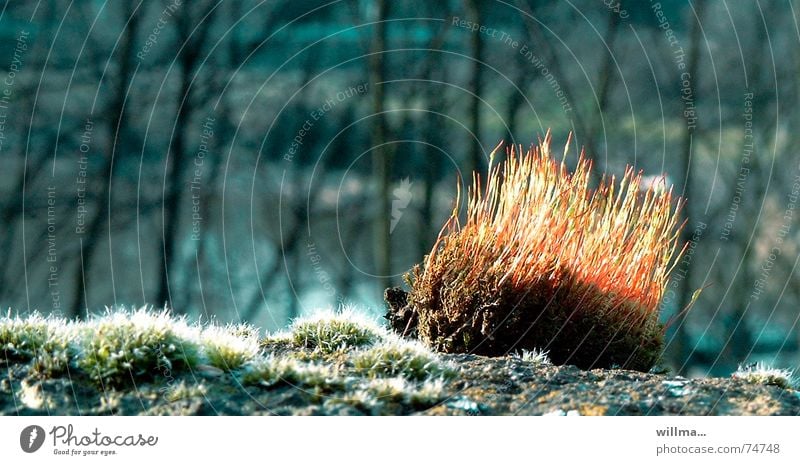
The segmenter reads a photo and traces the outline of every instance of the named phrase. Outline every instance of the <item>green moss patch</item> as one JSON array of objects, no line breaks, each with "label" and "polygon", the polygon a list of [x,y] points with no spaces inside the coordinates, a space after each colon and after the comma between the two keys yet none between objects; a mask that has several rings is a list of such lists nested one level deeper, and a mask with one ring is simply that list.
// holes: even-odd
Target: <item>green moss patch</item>
[{"label": "green moss patch", "polygon": [[331,353],[336,351],[362,347],[377,343],[386,337],[386,330],[369,320],[350,311],[337,314],[330,312],[320,313],[313,316],[296,320],[290,328],[291,338],[295,345],[324,353]]},{"label": "green moss patch", "polygon": [[[285,331],[262,338],[258,329],[248,325],[196,324],[166,312],[143,308],[111,310],[87,320],[70,322],[34,315],[23,317],[9,315],[0,320],[0,362],[9,366],[9,380],[17,380],[11,392],[19,398],[20,404],[35,409],[57,403],[64,393],[80,391],[99,396],[102,410],[113,413],[118,406],[117,399],[133,391],[142,403],[182,403],[187,407],[206,400],[209,394],[229,393],[232,398],[268,395],[292,404],[307,402],[310,409],[353,409],[362,413],[408,413],[434,405],[443,398],[446,384],[455,370],[421,344],[401,340],[367,317],[350,310],[339,312],[326,311],[296,320]],[[52,390],[63,381],[64,388]]]}]

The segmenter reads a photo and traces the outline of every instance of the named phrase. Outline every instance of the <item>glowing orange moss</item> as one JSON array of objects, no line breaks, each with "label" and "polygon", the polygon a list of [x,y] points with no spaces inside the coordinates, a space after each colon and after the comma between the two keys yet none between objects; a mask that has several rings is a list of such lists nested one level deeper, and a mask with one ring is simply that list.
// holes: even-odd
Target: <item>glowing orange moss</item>
[{"label": "glowing orange moss", "polygon": [[554,363],[571,363],[585,368],[618,366],[647,371],[657,360],[663,345],[663,327],[658,321],[658,310],[672,266],[680,254],[678,248],[680,202],[673,206],[672,192],[655,185],[643,190],[641,175],[628,168],[619,182],[604,176],[597,189],[590,189],[591,162],[582,154],[572,175],[563,160],[552,159],[549,132],[543,141],[522,155],[522,148],[511,148],[504,163],[490,167],[485,185],[476,173],[467,196],[466,219],[460,222],[457,206],[425,261],[413,269],[407,277],[411,288],[407,298],[420,339],[436,349],[447,352],[471,352],[488,355],[501,355],[517,349],[547,349]]}]

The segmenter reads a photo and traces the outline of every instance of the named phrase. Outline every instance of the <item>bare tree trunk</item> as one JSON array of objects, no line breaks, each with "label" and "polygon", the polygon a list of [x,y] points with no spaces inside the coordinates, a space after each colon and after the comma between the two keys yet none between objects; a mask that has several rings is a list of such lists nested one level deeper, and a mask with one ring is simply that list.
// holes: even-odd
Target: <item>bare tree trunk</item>
[{"label": "bare tree trunk", "polygon": [[[514,144],[516,140],[517,124],[517,118],[516,116],[524,100],[520,93],[513,89],[507,99],[505,122],[507,127],[506,132],[505,144]],[[524,82],[517,80],[516,82],[522,92],[524,90]]]},{"label": "bare tree trunk", "polygon": [[[420,255],[428,254],[435,239],[433,230],[437,229],[432,225],[434,210],[434,195],[440,169],[441,163],[439,159],[442,155],[438,153],[435,147],[427,146],[424,151],[426,167],[424,171],[424,180],[423,203],[420,213],[421,219],[421,225],[420,232],[418,236],[419,243]],[[440,128],[440,124],[429,124],[433,128]],[[431,138],[425,138],[431,144],[435,144]]]},{"label": "bare tree trunk", "polygon": [[[586,136],[586,146],[592,151],[589,155],[598,161],[599,154],[596,142],[599,133],[603,128],[603,116],[607,109],[611,89],[612,79],[614,63],[614,46],[619,28],[619,14],[609,8],[609,16],[607,29],[604,41],[609,50],[605,57],[599,76],[597,101],[598,105],[596,114],[589,130]],[[606,171],[605,167],[599,166],[600,170],[595,170],[594,173],[601,171]],[[620,9],[622,6],[623,1],[620,1]],[[608,153],[604,153],[606,158]]]},{"label": "bare tree trunk", "polygon": [[[596,137],[595,133],[600,126],[601,121],[600,116],[606,110],[612,82],[612,76],[613,56],[609,52],[601,69],[598,84],[599,89],[598,100],[598,110],[594,121],[588,121],[590,117],[585,118],[580,109],[570,105],[571,122],[574,128],[576,139],[579,144],[581,135],[586,139],[582,144],[590,158],[598,157],[598,152],[595,143]],[[541,49],[549,58],[548,65],[556,77],[567,101],[571,103],[576,102],[575,95],[562,69],[559,55],[534,19],[534,11],[532,6],[524,0],[516,0],[517,6],[526,13],[524,20],[533,48],[537,50]],[[609,22],[605,40],[613,53],[613,43],[618,33],[619,19],[615,11],[609,11]],[[591,175],[595,182],[599,182],[601,175],[601,170],[593,170]]]},{"label": "bare tree trunk", "polygon": [[105,177],[100,194],[97,198],[97,211],[87,225],[84,236],[80,238],[80,252],[81,264],[74,283],[74,300],[71,306],[72,316],[76,317],[82,315],[89,305],[86,297],[87,277],[90,273],[96,257],[96,250],[103,228],[109,217],[111,189],[114,160],[118,146],[124,149],[128,139],[128,131],[125,125],[127,95],[135,72],[138,67],[135,63],[135,41],[141,16],[142,3],[135,5],[125,2],[125,18],[127,22],[116,55],[119,73],[114,86],[111,103],[105,114],[112,116],[108,126],[110,146],[106,150],[105,157],[98,173],[101,177]]},{"label": "bare tree trunk", "polygon": [[190,100],[189,79],[188,74],[184,68],[182,72],[181,96],[187,97],[178,111],[176,126],[176,134],[173,139],[172,148],[169,152],[169,159],[165,171],[165,181],[167,188],[162,211],[163,230],[162,255],[159,288],[156,301],[158,306],[163,305],[174,309],[169,287],[169,272],[174,260],[177,232],[180,222],[181,210],[180,205],[181,191],[184,186],[184,173],[185,141],[186,121],[192,111]]},{"label": "bare tree trunk", "polygon": [[[471,148],[467,166],[466,175],[470,177],[472,172],[480,172],[483,166],[483,149],[480,140],[481,135],[480,100],[483,93],[483,40],[481,34],[473,31],[470,36],[469,48],[472,59],[472,70],[468,90],[474,95],[470,98],[468,114],[470,131],[472,135]],[[482,24],[482,0],[465,0],[466,15],[473,24]]]},{"label": "bare tree trunk", "polygon": [[182,211],[181,206],[182,192],[186,187],[185,183],[187,166],[186,155],[186,138],[189,132],[187,125],[194,111],[194,79],[197,66],[200,60],[200,55],[211,19],[207,15],[213,9],[210,1],[200,8],[199,23],[194,31],[194,22],[188,10],[177,18],[178,40],[178,48],[182,47],[179,53],[178,61],[181,79],[181,85],[178,97],[178,109],[165,172],[166,193],[162,213],[163,235],[160,283],[156,301],[158,305],[164,304],[174,309],[169,283],[169,272],[174,270],[176,250],[184,238],[177,233],[181,223]]},{"label": "bare tree trunk", "polygon": [[[15,220],[23,214],[22,205],[26,182],[30,184],[42,170],[44,163],[49,158],[41,154],[28,157],[24,160],[16,183],[9,194],[13,196],[5,199],[0,216],[5,229],[0,250],[0,256],[5,257],[4,267],[0,272],[0,299],[5,299],[8,295],[7,283],[9,275],[14,273],[13,269],[17,265],[11,261],[17,229]],[[50,153],[50,151],[43,151],[40,153]]]},{"label": "bare tree trunk", "polygon": [[[705,4],[705,0],[695,0],[694,5],[697,17],[691,15],[690,20],[692,24],[690,33],[687,71],[691,80],[692,97],[696,100],[699,77],[699,50],[701,38],[700,21],[702,21]],[[681,158],[684,169],[684,176],[682,197],[689,200],[684,207],[683,215],[689,219],[692,215],[691,208],[692,186],[694,174],[692,170],[693,148],[693,138],[696,130],[694,125],[684,124]],[[686,314],[684,313],[679,316],[674,325],[676,329],[673,340],[678,366],[682,368],[680,374],[685,374],[692,356],[690,343],[686,326]],[[688,263],[679,288],[678,311],[680,311],[691,302],[693,291],[692,285],[694,264]],[[687,243],[692,239],[693,231],[688,225],[683,232],[683,242]]]},{"label": "bare tree trunk", "polygon": [[[199,199],[200,218],[204,221],[204,225],[201,229],[200,237],[195,241],[195,252],[194,257],[190,257],[196,269],[198,284],[197,295],[203,304],[208,300],[202,294],[202,284],[205,279],[212,280],[214,267],[210,263],[206,263],[208,251],[210,244],[210,227],[214,224],[213,220],[212,203],[218,196],[218,181],[223,159],[223,151],[227,144],[231,142],[230,137],[235,130],[230,123],[231,117],[231,108],[226,98],[220,102],[214,115],[216,122],[209,152],[206,156],[204,173],[208,175]],[[216,92],[222,92],[222,85],[216,86]],[[232,62],[231,69],[236,69]]]},{"label": "bare tree trunk", "polygon": [[[572,103],[576,102],[575,95],[562,69],[558,52],[552,47],[551,40],[547,39],[536,21],[532,19],[535,15],[531,5],[525,0],[516,0],[516,4],[525,14],[524,21],[529,38],[531,42],[531,48],[535,50],[541,50],[547,55],[549,68],[557,79],[566,99],[566,101]],[[589,129],[582,116],[581,112],[576,107],[571,107],[570,115],[572,115],[571,122],[575,128],[576,136],[587,133]],[[594,147],[586,146],[587,151],[590,155],[595,152]]]},{"label": "bare tree trunk", "polygon": [[[433,224],[435,190],[440,174],[443,154],[439,150],[443,144],[442,135],[443,129],[440,116],[431,113],[423,119],[421,131],[427,144],[423,151],[425,169],[424,170],[424,180],[423,201],[420,213],[421,219],[421,228],[418,236],[420,253],[423,255],[428,253],[438,233],[439,227]],[[437,86],[430,84],[426,87],[427,91],[425,95],[429,111],[443,114],[445,105],[445,93]]]},{"label": "bare tree trunk", "polygon": [[391,285],[391,253],[390,230],[391,213],[390,198],[390,183],[391,153],[385,145],[387,138],[386,118],[384,114],[385,103],[384,86],[378,83],[385,81],[385,62],[386,28],[385,21],[388,15],[389,4],[387,0],[376,0],[377,16],[374,28],[373,44],[369,61],[369,75],[371,84],[373,121],[371,141],[373,153],[372,158],[373,178],[377,186],[378,198],[378,205],[375,221],[376,226],[375,235],[375,255],[381,290]]},{"label": "bare tree trunk", "polygon": [[[506,144],[523,143],[529,143],[530,141],[517,140],[518,114],[523,104],[526,100],[525,95],[532,82],[542,75],[538,73],[531,73],[524,69],[520,69],[514,78],[514,82],[518,89],[513,89],[507,98],[506,109],[505,124],[507,125],[505,142]],[[501,153],[496,159],[499,163],[505,155]]]},{"label": "bare tree trunk", "polygon": [[[753,312],[748,306],[753,284],[758,277],[754,269],[754,252],[759,232],[763,229],[757,215],[751,215],[743,217],[747,222],[745,226],[738,229],[750,233],[737,235],[737,245],[741,247],[740,276],[733,276],[737,283],[732,293],[733,299],[730,315],[725,317],[726,331],[729,337],[722,351],[734,367],[742,362],[752,353],[754,339],[746,317],[748,311]],[[764,100],[765,95],[769,94],[772,81],[770,74],[770,55],[766,47],[768,43],[767,31],[760,14],[754,12],[753,16],[756,33],[753,39],[752,49],[748,55],[754,58],[752,67],[747,68],[748,88],[755,95],[752,103],[753,121],[763,121],[759,126],[760,137],[756,137],[765,145],[778,122],[766,117],[768,106]],[[764,203],[767,192],[767,184],[771,182],[779,182],[780,177],[773,174],[772,180],[760,157],[768,153],[759,149],[762,144],[754,144],[749,166],[750,170],[746,180],[746,198],[753,201],[752,211],[763,211]],[[767,9],[765,15],[770,18],[772,12]],[[765,117],[756,119],[755,115],[764,115]]]},{"label": "bare tree trunk", "polygon": [[420,257],[429,252],[439,228],[433,224],[435,188],[440,176],[443,155],[439,150],[443,143],[442,137],[443,127],[441,123],[442,117],[435,113],[443,113],[447,104],[446,100],[447,94],[437,82],[442,82],[442,71],[439,61],[442,56],[435,52],[440,50],[444,44],[449,26],[443,26],[430,40],[426,46],[426,55],[420,63],[418,74],[421,78],[427,78],[430,82],[425,84],[422,94],[429,112],[422,120],[422,127],[418,129],[423,135],[426,145],[422,152],[424,158],[423,163],[425,167],[424,176],[423,202],[420,212],[420,230],[417,236],[419,253]]}]

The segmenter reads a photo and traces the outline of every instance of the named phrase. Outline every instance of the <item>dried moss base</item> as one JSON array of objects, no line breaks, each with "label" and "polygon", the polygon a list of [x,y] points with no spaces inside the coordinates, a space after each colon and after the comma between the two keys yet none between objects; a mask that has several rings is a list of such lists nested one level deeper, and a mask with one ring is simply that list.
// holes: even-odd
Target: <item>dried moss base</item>
[{"label": "dried moss base", "polygon": [[663,327],[656,321],[635,320],[627,315],[636,315],[639,310],[632,303],[625,308],[605,308],[601,305],[588,307],[585,302],[603,302],[589,289],[582,293],[548,292],[547,286],[522,292],[511,289],[494,290],[486,283],[486,289],[458,296],[449,295],[441,290],[432,293],[430,289],[414,289],[403,300],[397,297],[397,287],[386,293],[390,309],[387,317],[395,331],[408,336],[416,336],[432,349],[446,353],[470,353],[489,356],[501,356],[521,350],[545,350],[556,365],[571,364],[583,369],[604,368],[622,368],[648,372],[657,362],[663,350]]}]

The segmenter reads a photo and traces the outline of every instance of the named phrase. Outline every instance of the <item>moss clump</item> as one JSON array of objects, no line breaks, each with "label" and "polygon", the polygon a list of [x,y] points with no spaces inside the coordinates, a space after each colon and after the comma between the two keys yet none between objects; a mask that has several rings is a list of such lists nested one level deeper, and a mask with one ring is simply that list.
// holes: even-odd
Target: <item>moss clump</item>
[{"label": "moss clump", "polygon": [[362,347],[374,344],[386,336],[386,331],[371,321],[356,314],[351,310],[345,309],[342,313],[322,312],[309,317],[299,319],[295,321],[290,329],[292,341],[297,346],[329,354],[336,351]]},{"label": "moss clump", "polygon": [[[450,369],[422,344],[402,341],[367,318],[347,309],[343,312],[325,311],[297,321],[287,330],[261,339],[258,329],[248,325],[188,324],[185,318],[174,317],[168,311],[118,309],[83,321],[68,322],[36,315],[0,319],[0,362],[9,365],[9,371],[26,387],[18,396],[21,404],[33,409],[44,409],[54,397],[43,389],[57,384],[55,366],[64,371],[69,368],[69,382],[82,391],[102,391],[101,411],[112,412],[119,408],[118,399],[127,396],[133,384],[141,405],[156,402],[158,398],[183,404],[201,403],[217,394],[207,386],[228,390],[232,395],[246,386],[248,395],[263,395],[254,389],[275,390],[275,399],[309,404],[309,413],[336,403],[374,414],[408,413],[433,404],[441,397]],[[161,406],[169,412],[179,407]]]},{"label": "moss clump", "polygon": [[546,351],[542,351],[537,349],[531,350],[523,349],[515,355],[515,359],[516,358],[524,362],[539,366],[546,366],[552,364]]},{"label": "moss clump", "polygon": [[353,367],[356,373],[372,378],[387,377],[395,377],[399,376],[409,380],[422,381],[434,377],[448,377],[455,373],[453,369],[443,363],[433,354],[417,343],[402,341],[395,341],[364,350],[354,355],[352,359]]},{"label": "moss clump", "polygon": [[303,362],[288,358],[280,358],[268,356],[254,361],[244,366],[241,381],[245,384],[252,384],[270,387],[283,383],[302,388],[319,388],[326,391],[341,389],[345,383],[345,378],[333,367],[326,365]]},{"label": "moss clump", "polygon": [[465,221],[455,210],[428,256],[406,276],[411,289],[406,300],[392,294],[390,320],[396,330],[408,332],[397,326],[415,324],[420,339],[437,351],[498,356],[522,349],[545,349],[555,364],[575,364],[581,368],[618,367],[647,371],[657,362],[663,347],[663,327],[658,320],[658,307],[666,287],[669,271],[675,260],[680,227],[670,192],[655,186],[644,189],[641,176],[628,169],[620,182],[604,179],[596,189],[590,189],[591,163],[581,155],[573,175],[562,162],[550,157],[550,134],[539,146],[519,155],[513,147],[502,166],[491,166],[487,181],[482,182],[477,175],[468,196]]},{"label": "moss clump", "polygon": [[184,380],[179,383],[171,386],[165,390],[164,395],[169,402],[176,402],[182,400],[200,397],[204,397],[208,391],[207,387],[203,384],[187,384]]},{"label": "moss clump", "polygon": [[132,381],[138,378],[150,378],[160,373],[184,369],[195,366],[201,358],[202,351],[198,338],[199,331],[195,328],[191,327],[182,319],[173,319],[167,311],[157,313],[142,309],[131,312],[117,311],[96,318],[80,327],[77,342],[78,357],[75,364],[95,382],[117,384]]},{"label": "moss clump", "polygon": [[234,370],[255,359],[260,354],[259,334],[257,329],[248,325],[230,325],[225,327],[215,326],[210,326],[203,329],[201,337],[201,344],[208,362],[212,366],[228,371]]},{"label": "moss clump", "polygon": [[760,362],[747,366],[740,366],[738,370],[731,375],[733,378],[740,379],[753,384],[767,385],[776,386],[785,389],[791,388],[794,384],[793,372],[791,370],[774,368]]},{"label": "moss clump", "polygon": [[26,318],[8,315],[0,320],[0,357],[6,360],[15,361],[31,362],[33,371],[46,375],[52,375],[60,373],[67,369],[70,358],[70,344],[73,338],[73,328],[62,319],[51,317],[46,318],[36,313]]},{"label": "moss clump", "polygon": [[440,379],[432,379],[420,382],[411,382],[402,377],[391,377],[389,378],[375,378],[358,384],[341,395],[327,399],[326,404],[331,405],[340,404],[353,406],[369,414],[403,413],[403,406],[407,405],[419,409],[425,409],[435,406],[446,398],[444,381]]}]

